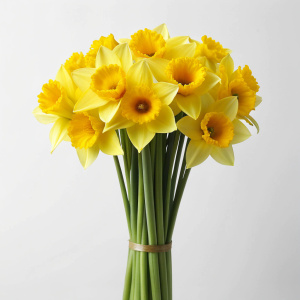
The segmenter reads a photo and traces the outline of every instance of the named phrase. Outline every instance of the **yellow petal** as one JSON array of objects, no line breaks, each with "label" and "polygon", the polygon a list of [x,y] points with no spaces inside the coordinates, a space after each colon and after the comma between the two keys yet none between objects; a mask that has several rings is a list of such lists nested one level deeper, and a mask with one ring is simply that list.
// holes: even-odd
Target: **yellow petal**
[{"label": "yellow petal", "polygon": [[234,164],[234,154],[232,146],[230,144],[230,146],[225,148],[221,148],[216,146],[213,146],[210,154],[213,158],[216,161],[221,164],[226,165],[233,166]]},{"label": "yellow petal", "polygon": [[250,137],[251,135],[250,131],[248,129],[240,120],[236,119],[232,122],[234,126],[234,136],[232,142],[231,140],[231,144],[236,144],[244,141]]},{"label": "yellow petal", "polygon": [[198,140],[192,140],[189,142],[186,154],[186,158],[187,168],[191,168],[196,166],[200,164],[205,161],[208,157],[211,151],[211,145],[206,144],[206,142],[202,139]]},{"label": "yellow petal", "polygon": [[228,78],[230,78],[230,77],[234,70],[234,64],[233,60],[229,54],[221,60],[220,65],[224,65]]},{"label": "yellow petal", "polygon": [[61,140],[62,142],[67,134],[68,127],[70,122],[71,121],[67,119],[61,117],[57,119],[52,128],[50,132],[50,141],[52,146],[51,150],[51,154],[55,149],[61,142]]},{"label": "yellow petal", "polygon": [[86,149],[84,148],[80,149],[78,148],[76,149],[78,157],[82,166],[84,167],[84,169],[88,168],[96,159],[99,153],[99,147],[96,143],[93,147]]},{"label": "yellow petal", "polygon": [[99,147],[102,152],[109,155],[122,155],[124,154],[122,148],[120,144],[119,139],[115,131],[114,130],[110,130],[100,135],[99,140]]},{"label": "yellow petal", "polygon": [[237,114],[238,108],[238,101],[236,96],[230,96],[217,101],[213,104],[213,106],[211,110],[215,112],[222,112],[225,114],[229,117],[231,121],[235,119]]},{"label": "yellow petal", "polygon": [[84,111],[96,108],[104,105],[107,104],[108,101],[104,99],[101,98],[90,89],[88,89],[82,96],[75,105],[74,110],[74,112],[77,112]]},{"label": "yellow petal", "polygon": [[153,29],[153,31],[157,32],[157,33],[162,35],[164,39],[164,40],[168,40],[169,38],[169,34],[166,24],[162,24],[158,26]]},{"label": "yellow petal", "polygon": [[169,105],[173,112],[174,116],[177,116],[181,111],[181,110],[178,106],[175,100],[171,102],[170,105]]},{"label": "yellow petal", "polygon": [[111,50],[103,46],[100,46],[96,58],[96,63],[95,61],[96,67],[97,68],[99,68],[103,66],[107,66],[111,64],[116,64],[120,66],[121,66],[121,62],[118,56]]},{"label": "yellow petal", "polygon": [[145,61],[146,60],[141,60],[133,65],[128,71],[127,76],[127,84],[128,86],[145,85],[151,87],[153,83],[153,76],[148,65]]},{"label": "yellow petal", "polygon": [[147,128],[151,131],[155,133],[167,133],[175,131],[177,129],[174,116],[172,109],[168,106],[166,105],[162,105],[159,114],[156,119],[148,123],[147,124]]},{"label": "yellow petal", "polygon": [[33,114],[37,121],[43,124],[47,124],[54,123],[59,117],[56,115],[51,114],[47,114],[43,113],[39,106],[38,106],[33,110]]},{"label": "yellow petal", "polygon": [[191,43],[189,44],[185,44],[181,45],[171,48],[166,48],[166,51],[163,58],[170,59],[182,57],[193,57],[195,52],[196,46],[196,44],[195,43]]},{"label": "yellow petal", "polygon": [[56,76],[56,81],[60,82],[61,86],[65,89],[69,98],[75,103],[75,95],[76,87],[71,77],[68,72],[62,64]]},{"label": "yellow petal", "polygon": [[155,135],[155,133],[148,130],[146,125],[145,124],[141,125],[137,124],[133,126],[128,128],[127,127],[127,132],[130,139],[132,143],[136,148],[139,151],[137,152],[141,152],[144,147],[152,140]]},{"label": "yellow petal", "polygon": [[164,82],[160,82],[153,85],[153,89],[155,93],[161,101],[163,105],[164,104],[169,105],[174,99],[178,91],[178,85],[173,84]]},{"label": "yellow petal", "polygon": [[174,37],[167,40],[166,43],[166,47],[168,48],[172,48],[180,45],[185,44],[189,42],[189,37],[187,36],[177,36],[179,37]]},{"label": "yellow petal", "polygon": [[185,135],[191,139],[194,140],[198,140],[202,139],[202,133],[203,135],[201,128],[201,123],[199,119],[195,120],[193,118],[186,116],[178,121],[177,124],[178,129]]},{"label": "yellow petal", "polygon": [[78,69],[72,72],[72,77],[75,83],[82,92],[84,92],[88,89],[89,89],[91,81],[91,77],[95,72],[96,69],[94,68],[81,68],[83,69]]},{"label": "yellow petal", "polygon": [[165,72],[167,66],[169,62],[168,60],[160,58],[150,58],[146,60],[153,74],[157,81],[168,82],[169,80]]},{"label": "yellow petal", "polygon": [[256,107],[261,104],[262,100],[262,97],[261,97],[257,95],[256,94],[256,98],[255,107]]},{"label": "yellow petal", "polygon": [[108,123],[116,113],[119,108],[121,102],[111,101],[104,105],[99,107],[99,114],[100,118],[103,122]]},{"label": "yellow petal", "polygon": [[132,59],[132,55],[129,47],[127,43],[125,44],[121,44],[117,46],[113,49],[113,51],[119,58],[120,59],[123,70],[127,73],[127,72],[132,65],[133,63]]},{"label": "yellow petal", "polygon": [[182,94],[177,94],[175,98],[177,104],[179,108],[189,116],[195,119],[197,119],[200,113],[201,109],[201,96],[200,96],[193,94],[186,96],[180,95]]},{"label": "yellow petal", "polygon": [[256,128],[257,130],[257,132],[258,134],[260,130],[259,125],[255,119],[249,115],[245,118],[249,118],[248,119]]},{"label": "yellow petal", "polygon": [[219,82],[220,82],[220,78],[215,74],[211,72],[207,72],[206,75],[204,82],[196,89],[195,93],[199,95],[202,95],[208,92]]},{"label": "yellow petal", "polygon": [[125,43],[129,43],[130,41],[130,39],[126,38],[121,38],[117,41],[121,44]]},{"label": "yellow petal", "polygon": [[200,120],[202,120],[205,114],[210,111],[210,109],[213,105],[215,102],[214,98],[209,94],[208,93],[201,96],[201,111],[199,117]]},{"label": "yellow petal", "polygon": [[122,116],[121,109],[118,109],[117,111],[110,121],[107,123],[105,125],[103,132],[105,132],[109,130],[121,129],[130,127],[134,125],[135,123]]},{"label": "yellow petal", "polygon": [[65,135],[64,139],[63,140],[63,141],[70,142],[71,142],[71,137],[70,139],[69,135]]}]

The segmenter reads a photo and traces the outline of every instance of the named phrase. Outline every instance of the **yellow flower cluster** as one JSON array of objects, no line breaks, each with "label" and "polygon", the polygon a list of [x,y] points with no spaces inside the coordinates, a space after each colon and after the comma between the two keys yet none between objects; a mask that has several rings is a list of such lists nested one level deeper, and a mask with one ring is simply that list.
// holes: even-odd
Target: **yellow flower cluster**
[{"label": "yellow flower cluster", "polygon": [[69,141],[76,150],[80,161],[85,168],[92,164],[97,157],[100,150],[108,155],[123,155],[118,135],[120,129],[125,129],[133,146],[140,152],[158,133],[168,134],[178,130],[189,138],[186,156],[187,168],[193,167],[203,162],[210,155],[219,163],[233,166],[234,160],[232,145],[243,141],[250,137],[250,132],[241,120],[258,128],[257,122],[249,115],[261,101],[261,97],[257,96],[259,87],[248,66],[235,68],[228,49],[223,48],[221,44],[204,35],[200,42],[188,36],[170,37],[165,23],[151,30],[147,29],[137,31],[128,39],[120,39],[118,43],[112,34],[93,42],[87,54],[75,53],[60,67],[55,79],[44,84],[38,98],[39,105],[34,111],[35,118],[42,123],[54,123],[50,133],[52,151],[63,141]]}]

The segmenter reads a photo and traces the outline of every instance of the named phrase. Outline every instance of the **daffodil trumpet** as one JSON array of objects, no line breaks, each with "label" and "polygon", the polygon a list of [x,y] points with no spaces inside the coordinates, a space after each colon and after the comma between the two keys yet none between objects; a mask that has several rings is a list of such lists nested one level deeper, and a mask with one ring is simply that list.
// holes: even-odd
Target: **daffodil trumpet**
[{"label": "daffodil trumpet", "polygon": [[[247,125],[260,127],[251,114],[263,100],[257,94],[259,87],[257,82],[248,66],[235,68],[229,49],[225,48],[218,42],[204,35],[200,42],[187,36],[171,37],[165,23],[153,29],[141,29],[132,34],[130,39],[115,39],[114,35],[102,36],[91,44],[89,51],[85,54],[78,52],[72,54],[59,69],[57,75],[42,86],[42,90],[38,97],[38,105],[33,112],[37,120],[44,124],[53,124],[50,133],[51,153],[63,142],[68,143],[74,148],[81,164],[85,169],[91,166],[102,153],[113,156],[119,181],[125,212],[130,241],[135,244],[142,245],[165,246],[171,242],[183,194],[192,168],[203,163],[210,157],[220,164],[232,166],[234,162],[233,146],[248,139],[251,135]],[[171,249],[164,252],[140,252],[130,248],[128,258],[124,287],[123,300],[173,300]],[[123,164],[119,163],[122,156]]]}]

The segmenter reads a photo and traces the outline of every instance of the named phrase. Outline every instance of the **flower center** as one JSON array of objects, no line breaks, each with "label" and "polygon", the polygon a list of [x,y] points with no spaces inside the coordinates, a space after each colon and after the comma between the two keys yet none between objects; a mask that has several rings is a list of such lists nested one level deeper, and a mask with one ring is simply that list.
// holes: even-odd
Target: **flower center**
[{"label": "flower center", "polygon": [[178,85],[179,89],[178,93],[186,96],[192,94],[195,90],[197,88],[204,82],[206,75],[206,68],[202,66],[198,59],[194,58],[182,57],[183,58],[172,59],[168,64],[166,69],[166,73],[169,78],[170,82]]},{"label": "flower center", "polygon": [[70,118],[72,117],[73,109],[74,104],[68,97],[66,92],[58,81],[49,80],[49,83],[44,84],[42,88],[42,93],[39,94],[38,97],[39,106],[44,113],[49,114],[55,114],[63,117]]},{"label": "flower center", "polygon": [[146,102],[148,101],[142,100],[141,101],[137,103],[136,108],[136,110],[140,113],[145,113],[149,110],[150,106],[149,103]]},{"label": "flower center", "polygon": [[233,138],[234,134],[234,127],[232,123],[228,117],[224,113],[220,112],[212,112],[210,113],[206,113],[204,117],[201,122],[201,128],[203,132],[202,138],[206,141],[206,143],[218,146],[222,148],[228,147]]},{"label": "flower center", "polygon": [[116,64],[112,64],[107,66],[103,66],[97,69],[95,73],[92,75],[91,88],[99,97],[107,99],[111,101],[117,101],[121,99],[125,92],[126,82],[126,75],[122,68]]},{"label": "flower center", "polygon": [[131,120],[136,123],[142,124],[147,123],[155,119],[159,114],[161,107],[161,101],[156,95],[149,87],[145,86],[138,86],[133,89],[126,92],[122,100],[121,105],[122,115],[129,120]]},{"label": "flower center", "polygon": [[93,146],[102,132],[105,124],[98,119],[90,115],[86,112],[75,113],[71,121],[68,129],[68,133],[72,143],[73,147],[82,149],[83,148],[87,149]]},{"label": "flower center", "polygon": [[147,29],[143,30],[140,30],[131,36],[131,40],[129,44],[129,45],[135,56],[140,57],[146,58],[151,57],[162,57],[165,51],[166,42],[162,36],[162,35],[157,33],[157,32]]}]

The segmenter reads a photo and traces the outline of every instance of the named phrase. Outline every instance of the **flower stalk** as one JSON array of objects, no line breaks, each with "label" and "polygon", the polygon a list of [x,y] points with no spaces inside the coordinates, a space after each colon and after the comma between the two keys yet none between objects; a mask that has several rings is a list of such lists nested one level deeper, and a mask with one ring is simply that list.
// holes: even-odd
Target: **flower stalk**
[{"label": "flower stalk", "polygon": [[[114,156],[115,164],[119,179],[129,231],[130,240],[135,243],[145,245],[164,245],[171,241],[178,210],[188,176],[185,163],[183,147],[185,140],[184,136],[178,131],[168,134],[157,134],[154,140],[139,153],[132,145],[128,146],[131,142],[124,130],[120,135],[124,151],[123,155],[125,174],[127,167],[129,181],[128,182],[129,189],[126,189],[124,180],[118,157]],[[129,249],[123,296],[123,300],[172,300],[172,262],[171,251],[160,253],[154,253],[140,252]],[[128,165],[127,149],[131,150],[131,164]],[[182,164],[180,174],[178,174],[180,161]],[[166,181],[163,175],[167,173]],[[163,184],[167,185],[165,190]]]}]

